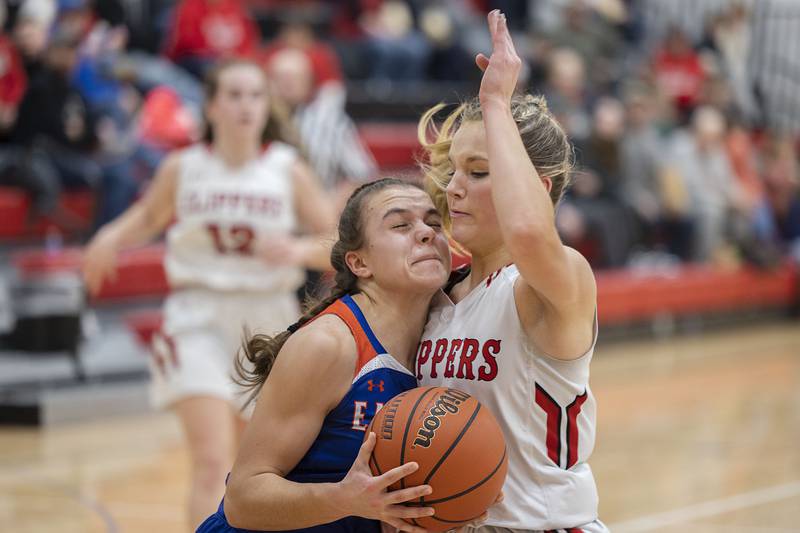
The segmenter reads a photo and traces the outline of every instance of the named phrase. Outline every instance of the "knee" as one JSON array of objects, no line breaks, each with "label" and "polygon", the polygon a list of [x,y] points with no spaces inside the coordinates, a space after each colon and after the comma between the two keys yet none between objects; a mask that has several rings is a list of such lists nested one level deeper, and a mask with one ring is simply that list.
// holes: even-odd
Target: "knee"
[{"label": "knee", "polygon": [[224,484],[227,475],[232,465],[228,453],[214,453],[210,451],[206,451],[197,454],[193,460],[194,473],[198,484],[209,489],[216,489]]}]

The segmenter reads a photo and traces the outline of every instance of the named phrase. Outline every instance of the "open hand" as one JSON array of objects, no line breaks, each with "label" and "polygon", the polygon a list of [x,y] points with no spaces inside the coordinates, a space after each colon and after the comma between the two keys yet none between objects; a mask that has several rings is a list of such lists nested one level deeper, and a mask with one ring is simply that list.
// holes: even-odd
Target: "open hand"
[{"label": "open hand", "polygon": [[358,516],[379,520],[399,530],[414,533],[426,533],[425,529],[407,523],[403,519],[419,518],[433,515],[434,511],[432,507],[406,507],[403,503],[415,500],[432,492],[430,485],[422,485],[388,492],[388,487],[417,470],[419,464],[411,462],[392,469],[379,476],[373,476],[368,463],[377,439],[372,431],[362,444],[356,459],[346,476],[339,484],[340,507],[350,516]]},{"label": "open hand", "polygon": [[481,53],[476,56],[476,64],[483,72],[479,93],[479,98],[482,103],[492,101],[509,103],[516,87],[522,62],[515,49],[506,22],[505,15],[498,10],[493,10],[488,15],[488,24],[491,35],[493,48],[490,58]]}]

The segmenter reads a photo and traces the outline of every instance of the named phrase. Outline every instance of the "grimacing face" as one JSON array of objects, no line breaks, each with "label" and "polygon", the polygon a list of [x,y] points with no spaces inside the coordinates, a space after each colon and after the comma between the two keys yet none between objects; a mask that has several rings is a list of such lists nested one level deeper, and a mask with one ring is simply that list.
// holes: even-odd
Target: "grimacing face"
[{"label": "grimacing face", "polygon": [[362,249],[347,254],[358,254],[364,269],[361,277],[370,277],[381,287],[391,290],[431,295],[445,285],[450,272],[450,252],[447,240],[442,228],[442,218],[425,192],[415,187],[391,187],[377,192],[368,198],[362,213],[364,223],[365,243]]},{"label": "grimacing face", "polygon": [[216,135],[227,135],[239,137],[244,139],[259,138],[267,122],[269,102],[267,92],[266,79],[262,70],[255,65],[245,64],[236,64],[224,69],[219,75],[217,90],[212,100],[207,104],[207,115]]}]

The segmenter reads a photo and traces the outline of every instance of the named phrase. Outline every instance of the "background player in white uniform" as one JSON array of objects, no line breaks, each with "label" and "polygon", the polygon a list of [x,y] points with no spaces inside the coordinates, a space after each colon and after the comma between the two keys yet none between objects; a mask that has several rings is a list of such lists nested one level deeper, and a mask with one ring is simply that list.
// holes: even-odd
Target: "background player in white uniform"
[{"label": "background player in white uniform", "polygon": [[[180,418],[189,441],[194,469],[189,506],[190,524],[194,527],[214,511],[223,493],[225,477],[232,463],[237,438],[245,422],[239,409],[243,405],[231,373],[245,325],[253,332],[271,333],[285,328],[300,315],[294,292],[303,280],[302,267],[329,268],[328,246],[313,234],[327,234],[334,229],[335,216],[313,175],[285,139],[289,137],[287,128],[276,116],[268,94],[265,75],[259,66],[242,60],[224,63],[208,78],[206,112],[209,131],[208,141],[171,154],[163,163],[144,197],[116,220],[102,229],[89,245],[83,270],[90,291],[98,290],[104,278],[113,275],[118,250],[147,242],[161,233],[174,220],[167,233],[165,267],[172,291],[165,304],[163,333],[154,340],[153,399],[157,405],[172,407]],[[302,238],[292,236],[301,226],[313,235]]]},{"label": "background player in white uniform", "polygon": [[[472,255],[471,270],[463,272],[434,303],[417,356],[417,372],[421,385],[444,385],[466,390],[492,410],[502,425],[508,442],[509,468],[503,501],[490,509],[488,520],[480,531],[606,531],[597,518],[597,491],[587,460],[594,445],[595,402],[588,385],[589,365],[596,337],[596,286],[590,266],[578,252],[563,245],[556,231],[554,207],[562,193],[570,169],[571,146],[541,98],[513,96],[521,62],[514,49],[503,15],[494,10],[488,17],[494,46],[490,59],[480,54],[475,61],[484,72],[478,100],[459,107],[443,124],[434,143],[426,143],[431,162],[426,178],[438,206],[447,213],[453,238]],[[431,124],[436,107],[423,117],[420,130],[424,133]]]}]

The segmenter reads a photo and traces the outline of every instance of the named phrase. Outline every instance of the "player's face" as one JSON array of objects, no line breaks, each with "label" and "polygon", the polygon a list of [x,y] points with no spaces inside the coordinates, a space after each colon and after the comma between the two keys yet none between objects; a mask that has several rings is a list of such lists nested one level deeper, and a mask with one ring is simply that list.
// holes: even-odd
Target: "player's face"
[{"label": "player's face", "polygon": [[377,285],[392,290],[430,295],[445,284],[450,272],[450,253],[446,237],[442,229],[442,217],[435,208],[429,196],[421,190],[413,187],[393,187],[375,193],[368,201],[362,216],[364,221],[365,245],[359,253]]},{"label": "player's face", "polygon": [[219,75],[217,91],[207,108],[207,115],[216,135],[230,135],[247,139],[259,139],[267,120],[268,110],[268,98],[266,88],[266,80],[262,70],[254,65],[244,64],[238,64],[225,69]]},{"label": "player's face", "polygon": [[452,223],[452,236],[460,244],[469,250],[474,252],[493,247],[501,243],[500,231],[492,198],[485,127],[481,121],[471,121],[463,123],[453,137],[449,153],[452,175],[446,190],[447,201]]}]

